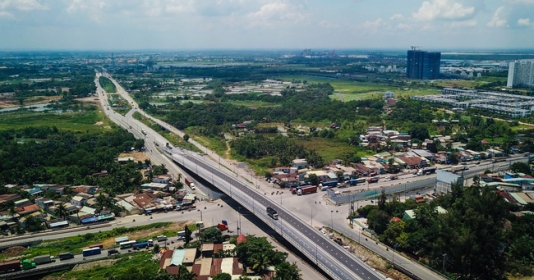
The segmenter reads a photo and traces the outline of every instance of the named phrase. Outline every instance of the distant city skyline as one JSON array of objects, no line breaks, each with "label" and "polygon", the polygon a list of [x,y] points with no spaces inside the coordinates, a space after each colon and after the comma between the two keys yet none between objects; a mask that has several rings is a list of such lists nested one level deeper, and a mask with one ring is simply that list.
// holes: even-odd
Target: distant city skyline
[{"label": "distant city skyline", "polygon": [[378,49],[407,50],[413,45],[428,51],[504,49],[533,49],[534,43],[534,0],[402,0],[338,0],[334,1],[306,0],[79,0],[0,0],[0,50],[139,50],[280,49]]}]

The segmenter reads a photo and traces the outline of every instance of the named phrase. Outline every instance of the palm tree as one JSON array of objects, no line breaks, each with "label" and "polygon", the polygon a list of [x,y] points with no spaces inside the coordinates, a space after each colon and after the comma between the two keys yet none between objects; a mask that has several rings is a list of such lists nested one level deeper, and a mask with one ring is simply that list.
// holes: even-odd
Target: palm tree
[{"label": "palm tree", "polygon": [[15,221],[18,219],[14,217],[16,216],[14,215],[18,214],[14,206],[15,205],[11,205],[8,211],[10,216],[11,216],[14,221]]},{"label": "palm tree", "polygon": [[253,263],[252,268],[255,272],[259,274],[263,274],[264,268],[271,265],[271,256],[268,254],[264,253],[260,253],[253,257],[252,256]]},{"label": "palm tree", "polygon": [[69,213],[68,209],[66,208],[64,203],[60,203],[56,208],[54,211],[55,214],[61,218],[63,218],[65,220]]}]

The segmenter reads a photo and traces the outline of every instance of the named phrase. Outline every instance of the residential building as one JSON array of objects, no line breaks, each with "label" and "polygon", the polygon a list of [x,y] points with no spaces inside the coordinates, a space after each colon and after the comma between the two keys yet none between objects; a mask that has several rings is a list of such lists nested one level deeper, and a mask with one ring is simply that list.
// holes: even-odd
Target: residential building
[{"label": "residential building", "polygon": [[152,182],[154,183],[165,184],[170,184],[170,183],[172,179],[171,175],[165,174],[167,175],[159,175],[153,178]]},{"label": "residential building", "polygon": [[71,199],[70,203],[75,206],[77,207],[81,207],[85,205],[86,199],[84,197],[80,196],[75,196]]},{"label": "residential building", "polygon": [[420,79],[431,80],[438,79],[440,75],[440,68],[441,52],[431,52],[418,50],[414,48],[413,50],[407,50],[407,78],[414,79]]},{"label": "residential building", "polygon": [[297,168],[298,169],[303,169],[308,167],[308,164],[306,159],[294,159],[292,162],[292,166]]},{"label": "residential building", "polygon": [[512,88],[515,86],[534,86],[534,60],[519,60],[509,63],[507,86],[508,88]]}]

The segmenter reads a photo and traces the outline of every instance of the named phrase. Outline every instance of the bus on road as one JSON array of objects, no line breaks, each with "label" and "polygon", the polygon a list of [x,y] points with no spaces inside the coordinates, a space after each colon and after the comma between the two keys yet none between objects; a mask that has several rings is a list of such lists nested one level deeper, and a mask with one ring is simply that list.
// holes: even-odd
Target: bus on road
[{"label": "bus on road", "polygon": [[102,244],[92,244],[94,245],[90,245],[89,248],[98,248],[103,249],[104,245]]},{"label": "bus on road", "polygon": [[87,249],[84,249],[82,252],[83,257],[91,256],[93,255],[97,255],[101,254],[101,249],[97,247],[93,248]]},{"label": "bus on road", "polygon": [[137,242],[134,240],[130,241],[122,242],[119,244],[120,248],[121,249],[132,248]]}]

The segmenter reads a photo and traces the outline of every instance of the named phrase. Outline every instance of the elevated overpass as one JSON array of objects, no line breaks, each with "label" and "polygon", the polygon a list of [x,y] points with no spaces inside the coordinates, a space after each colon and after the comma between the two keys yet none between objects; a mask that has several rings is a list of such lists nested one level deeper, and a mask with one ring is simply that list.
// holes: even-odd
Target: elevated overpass
[{"label": "elevated overpass", "polygon": [[[165,155],[178,164],[209,182],[236,201],[276,231],[317,265],[321,269],[335,279],[351,280],[356,279],[386,279],[383,275],[377,272],[355,256],[325,236],[321,232],[304,222],[298,217],[277,204],[265,195],[257,190],[253,185],[243,181],[234,174],[214,162],[194,152],[181,150],[177,153],[165,148]],[[279,219],[275,220],[268,216],[266,210],[269,205],[278,211]]]}]

